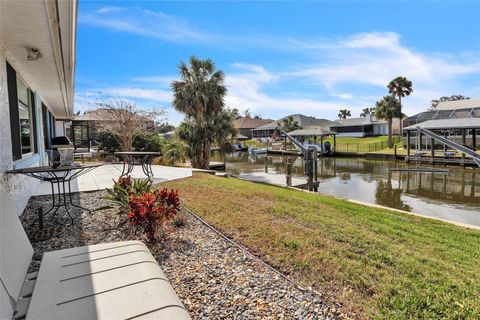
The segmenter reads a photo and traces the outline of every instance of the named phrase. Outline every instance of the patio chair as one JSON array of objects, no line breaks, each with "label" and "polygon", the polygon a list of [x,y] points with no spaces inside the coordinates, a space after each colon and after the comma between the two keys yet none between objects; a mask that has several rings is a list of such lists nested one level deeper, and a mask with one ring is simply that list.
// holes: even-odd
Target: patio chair
[{"label": "patio chair", "polygon": [[93,245],[49,252],[44,254],[38,273],[27,273],[32,255],[33,249],[15,212],[13,205],[5,192],[0,191],[0,315],[0,319],[147,319],[190,319],[188,313],[168,281],[165,275],[146,246],[141,241],[128,241]]}]

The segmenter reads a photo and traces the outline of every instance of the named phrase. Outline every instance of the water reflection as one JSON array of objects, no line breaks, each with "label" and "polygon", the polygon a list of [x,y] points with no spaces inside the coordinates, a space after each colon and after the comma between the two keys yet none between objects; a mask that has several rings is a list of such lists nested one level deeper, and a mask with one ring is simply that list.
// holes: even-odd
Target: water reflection
[{"label": "water reflection", "polygon": [[[382,205],[398,209],[420,213],[439,218],[480,225],[480,171],[455,167],[449,167],[449,174],[435,174],[422,172],[400,171],[391,171],[397,169],[415,168],[416,164],[407,164],[403,162],[368,160],[361,158],[321,158],[318,163],[319,192],[323,193]],[[284,174],[288,156],[277,155],[273,156],[260,155],[252,157],[245,152],[235,154],[227,157],[227,170],[230,174],[239,175],[264,171],[266,165],[270,173]],[[298,156],[291,156],[293,176],[305,179],[303,158]]]},{"label": "water reflection", "polygon": [[403,191],[400,187],[394,188],[392,185],[392,173],[390,170],[388,173],[388,177],[386,181],[381,179],[377,180],[377,184],[376,191],[375,195],[376,203],[381,205],[402,210],[409,211],[412,209],[410,205],[404,203],[401,197]]}]

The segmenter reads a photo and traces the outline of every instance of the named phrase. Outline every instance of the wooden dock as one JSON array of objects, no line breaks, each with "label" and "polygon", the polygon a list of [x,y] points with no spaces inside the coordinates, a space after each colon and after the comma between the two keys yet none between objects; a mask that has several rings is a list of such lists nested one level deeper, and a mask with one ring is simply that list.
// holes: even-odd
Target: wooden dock
[{"label": "wooden dock", "polygon": [[292,155],[299,156],[302,155],[297,152],[299,151],[294,150],[276,150],[268,149],[267,152],[267,154],[285,155]]},{"label": "wooden dock", "polygon": [[[252,172],[250,173],[241,173],[235,176],[237,178],[250,181],[266,183],[275,185],[285,187],[287,186],[286,181],[286,174],[280,174],[260,172]],[[306,182],[306,177],[304,178],[292,177],[292,186],[304,185]]]},{"label": "wooden dock", "polygon": [[225,170],[225,163],[223,162],[213,162],[211,161],[209,165],[209,170]]},{"label": "wooden dock", "polygon": [[[408,162],[418,162],[424,164],[429,164],[433,165],[437,164],[442,165],[448,165],[465,166],[478,168],[475,162],[471,158],[467,157],[463,158],[463,162],[461,157],[454,157],[450,158],[440,157],[434,157],[434,158],[426,156],[421,156],[423,157],[411,155],[408,158]],[[395,156],[391,154],[367,153],[363,156],[367,159],[380,159],[393,160],[393,159],[406,161],[406,155],[399,155]]]}]

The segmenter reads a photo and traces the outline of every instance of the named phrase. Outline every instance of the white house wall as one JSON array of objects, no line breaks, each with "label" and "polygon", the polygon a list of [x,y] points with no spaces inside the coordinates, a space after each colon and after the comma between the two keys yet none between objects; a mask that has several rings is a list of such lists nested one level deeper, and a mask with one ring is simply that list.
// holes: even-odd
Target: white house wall
[{"label": "white house wall", "polygon": [[388,125],[386,124],[374,124],[373,127],[374,135],[387,135],[388,133]]},{"label": "white house wall", "polygon": [[[21,214],[27,203],[29,198],[40,184],[39,180],[20,175],[5,174],[5,171],[15,168],[19,168],[39,165],[41,161],[39,154],[35,154],[19,160],[13,161],[10,125],[10,118],[8,92],[7,83],[6,60],[4,53],[0,46],[0,138],[0,190],[4,190],[8,192],[16,207],[17,215]],[[36,112],[36,116],[38,144],[38,150],[43,150],[43,137],[41,121],[41,105],[38,95],[36,95],[38,103],[35,104]]]}]

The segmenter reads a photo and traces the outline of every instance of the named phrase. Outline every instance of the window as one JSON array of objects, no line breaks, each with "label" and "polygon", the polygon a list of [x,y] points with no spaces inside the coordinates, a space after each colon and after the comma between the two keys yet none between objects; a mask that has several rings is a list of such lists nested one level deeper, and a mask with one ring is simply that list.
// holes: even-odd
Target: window
[{"label": "window", "polygon": [[21,149],[21,154],[33,153],[33,128],[32,105],[29,90],[23,82],[17,77],[17,89],[19,116],[20,139]]},{"label": "window", "polygon": [[25,155],[38,152],[37,148],[36,131],[36,117],[34,105],[35,105],[35,95],[18,76],[16,72],[11,65],[7,62],[6,66],[7,72],[7,83],[8,93],[10,129],[12,146],[12,157],[14,161],[21,159]]}]

